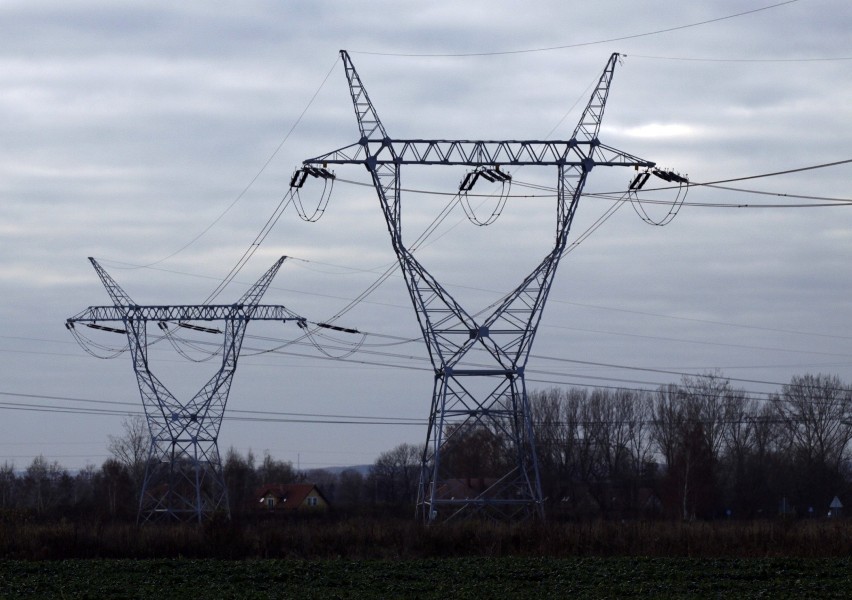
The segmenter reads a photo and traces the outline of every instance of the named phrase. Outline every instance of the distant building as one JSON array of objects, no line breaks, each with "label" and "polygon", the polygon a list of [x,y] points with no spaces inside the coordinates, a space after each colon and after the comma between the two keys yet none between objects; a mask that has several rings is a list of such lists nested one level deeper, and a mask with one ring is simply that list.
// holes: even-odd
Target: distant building
[{"label": "distant building", "polygon": [[843,505],[840,500],[838,496],[835,496],[829,506],[828,517],[838,517],[842,516],[843,510]]},{"label": "distant building", "polygon": [[297,484],[268,484],[259,488],[255,496],[258,510],[282,512],[326,512],[330,507],[329,503],[315,484],[307,483],[299,483]]}]

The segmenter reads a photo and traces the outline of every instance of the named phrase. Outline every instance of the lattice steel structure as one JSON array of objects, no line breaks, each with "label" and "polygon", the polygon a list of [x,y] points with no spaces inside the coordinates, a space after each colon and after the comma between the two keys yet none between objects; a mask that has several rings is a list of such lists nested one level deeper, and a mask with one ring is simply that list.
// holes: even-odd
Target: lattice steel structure
[{"label": "lattice steel structure", "polygon": [[[327,177],[327,165],[361,164],[370,172],[435,372],[431,407],[417,503],[417,516],[428,523],[476,513],[500,519],[544,516],[535,445],[524,375],[531,348],[558,265],[564,251],[583,186],[592,169],[599,166],[650,168],[655,164],[599,142],[598,135],[618,55],[612,54],[572,135],[569,140],[489,141],[463,140],[395,139],[388,135],[347,52],[340,51],[361,136],[356,143],[304,161],[302,169],[311,169],[310,175]],[[401,170],[404,165],[468,166],[498,175],[502,168],[527,165],[556,167],[557,177],[556,236],[554,246],[533,271],[486,316],[474,316],[461,306],[412,254],[402,235]],[[483,350],[493,365],[482,367],[470,357],[474,349]]]},{"label": "lattice steel structure", "polygon": [[[159,520],[200,521],[215,513],[230,515],[218,444],[218,437],[246,328],[250,320],[295,321],[303,324],[305,320],[281,305],[258,304],[286,257],[281,257],[236,303],[229,305],[207,305],[143,306],[136,304],[94,258],[90,260],[113,302],[113,306],[90,307],[67,321],[66,327],[73,331],[77,323],[126,334],[150,434],[150,449],[139,504],[139,521]],[[152,372],[148,357],[147,324],[152,321],[167,329],[170,323],[223,334],[221,367],[189,401],[179,401]],[[191,324],[200,321],[215,321],[224,323],[224,332]],[[123,324],[121,329],[104,324]]]}]

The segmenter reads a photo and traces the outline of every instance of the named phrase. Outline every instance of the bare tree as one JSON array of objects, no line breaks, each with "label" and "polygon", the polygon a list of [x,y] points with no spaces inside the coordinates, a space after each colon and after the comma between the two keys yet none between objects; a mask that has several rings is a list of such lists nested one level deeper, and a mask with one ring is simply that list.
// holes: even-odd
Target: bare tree
[{"label": "bare tree", "polygon": [[40,455],[33,459],[32,463],[26,469],[23,478],[23,490],[29,507],[33,508],[39,515],[53,508],[60,502],[59,484],[63,476],[68,474],[56,461],[51,463],[44,456]]},{"label": "bare tree", "polygon": [[[708,511],[712,501],[711,495],[715,488],[713,478],[714,471],[713,444],[722,433],[718,427],[715,412],[715,396],[706,397],[697,384],[689,391],[684,387],[670,384],[659,389],[655,397],[654,410],[653,437],[659,451],[665,459],[666,467],[664,486],[668,496],[670,506],[678,506],[680,516],[684,519],[692,519]],[[711,432],[707,433],[705,420],[711,421]]]},{"label": "bare tree", "polygon": [[17,495],[18,479],[15,473],[14,465],[5,460],[3,464],[0,468],[0,508],[9,508],[13,506],[15,499]]},{"label": "bare tree", "polygon": [[733,393],[728,408],[728,422],[723,431],[724,446],[723,451],[734,463],[740,465],[754,450],[757,442],[755,432],[758,425],[759,410],[757,401],[750,397],[745,392],[737,390]]},{"label": "bare tree", "polygon": [[717,461],[722,451],[726,430],[732,419],[732,415],[739,393],[733,389],[728,379],[723,377],[719,372],[712,372],[696,377],[683,377],[681,385],[685,394],[687,419],[700,423],[706,446],[710,449],[713,460]]},{"label": "bare tree", "polygon": [[574,516],[606,513],[617,501],[624,510],[635,510],[640,481],[653,461],[652,414],[653,405],[650,394],[633,390],[597,390],[591,393],[583,388],[552,389],[531,394],[543,489],[552,506]]},{"label": "bare tree", "polygon": [[839,471],[846,457],[849,443],[852,438],[852,393],[837,376],[819,375],[794,376],[789,384],[783,386],[778,411],[790,435],[795,450],[800,457],[810,464],[824,464]]},{"label": "bare tree", "polygon": [[644,475],[647,468],[653,461],[652,421],[653,417],[653,401],[650,393],[643,391],[633,392],[632,401],[632,411],[628,426],[629,430],[628,441],[630,455],[635,473],[639,476]]},{"label": "bare tree", "polygon": [[783,423],[790,447],[795,480],[793,495],[800,511],[805,511],[805,506],[814,507],[825,506],[833,495],[838,492],[844,481],[844,468],[849,458],[849,444],[852,439],[852,392],[837,376],[819,374],[792,377],[790,384],[783,386],[777,409]]},{"label": "bare tree", "polygon": [[[253,451],[249,449],[246,456],[242,456],[236,448],[230,446],[227,450],[223,466],[223,474],[228,491],[230,509],[233,517],[238,517],[253,505],[255,488],[260,484],[257,476]],[[274,483],[267,480],[265,483]]]},{"label": "bare tree", "polygon": [[142,486],[151,445],[151,438],[146,420],[143,416],[138,414],[129,416],[122,421],[123,434],[119,436],[108,435],[108,451],[115,460],[126,469],[133,485],[134,493],[139,494]]},{"label": "bare tree", "polygon": [[299,475],[293,467],[292,462],[287,462],[274,459],[267,450],[265,451],[263,461],[257,470],[257,474],[260,484],[285,483],[292,483],[297,481]]},{"label": "bare tree", "polygon": [[675,384],[670,384],[659,387],[654,398],[652,411],[653,417],[651,436],[657,449],[667,466],[672,464],[679,445],[687,417],[685,407],[684,394],[681,388]]},{"label": "bare tree", "polygon": [[403,443],[391,450],[380,454],[371,469],[370,476],[377,501],[397,505],[409,504],[413,505],[419,479],[423,446]]},{"label": "bare tree", "polygon": [[565,428],[562,418],[562,403],[563,393],[557,388],[531,393],[529,398],[536,443],[536,453],[538,461],[543,494],[546,502],[551,502],[560,500],[562,496],[563,484],[562,480],[565,474],[565,457],[567,453],[563,445],[563,432]]},{"label": "bare tree", "polygon": [[107,458],[96,475],[94,483],[98,491],[97,498],[105,514],[111,517],[126,517],[134,513],[139,504],[139,493],[134,493],[133,486],[127,467],[114,458]]},{"label": "bare tree", "polygon": [[337,500],[342,506],[354,507],[363,503],[365,496],[365,478],[361,473],[354,469],[346,469],[339,474],[338,479]]}]

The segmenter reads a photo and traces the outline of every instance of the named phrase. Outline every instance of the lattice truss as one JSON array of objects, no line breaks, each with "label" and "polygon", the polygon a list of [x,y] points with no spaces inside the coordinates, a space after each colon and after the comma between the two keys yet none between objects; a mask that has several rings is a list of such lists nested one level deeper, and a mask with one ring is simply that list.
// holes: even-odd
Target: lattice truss
[{"label": "lattice truss", "polygon": [[[570,139],[563,141],[499,141],[398,139],[389,137],[347,52],[340,51],[361,136],[356,143],[304,161],[290,183],[295,194],[307,178],[334,179],[328,165],[363,164],[370,173],[434,369],[435,379],[417,503],[417,516],[428,523],[477,513],[500,519],[543,515],[542,496],[524,370],[559,261],[565,252],[569,231],[585,181],[594,167],[613,166],[649,170],[656,164],[601,143],[598,136],[618,55],[612,54]],[[512,180],[506,168],[531,165],[555,167],[557,183],[556,233],[554,246],[533,271],[488,314],[472,315],[439,283],[415,257],[402,239],[401,169],[405,165],[467,166],[476,169],[461,182],[460,193],[468,191],[478,176],[499,184]],[[469,360],[473,350],[484,350],[492,365],[480,368],[481,357]]]},{"label": "lattice truss", "polygon": [[[259,303],[285,258],[281,257],[236,303],[229,305],[209,305],[143,306],[136,304],[94,258],[90,260],[113,302],[112,306],[90,307],[67,321],[66,326],[81,343],[85,343],[75,325],[81,324],[99,329],[126,334],[150,435],[150,447],[139,505],[139,522],[155,519],[178,520],[201,520],[215,513],[230,515],[218,444],[218,437],[246,328],[250,320],[295,321],[304,327],[305,320],[282,305],[263,305]],[[217,371],[193,397],[186,401],[177,399],[152,372],[148,354],[148,324],[154,321],[167,336],[171,326],[181,326],[222,335],[221,364]],[[218,321],[224,325],[222,330],[192,324],[198,322]]]}]

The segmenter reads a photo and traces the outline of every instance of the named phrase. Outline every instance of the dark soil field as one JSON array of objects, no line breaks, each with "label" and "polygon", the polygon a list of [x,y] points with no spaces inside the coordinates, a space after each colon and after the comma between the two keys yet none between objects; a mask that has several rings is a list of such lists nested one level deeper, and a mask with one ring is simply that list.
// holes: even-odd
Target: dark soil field
[{"label": "dark soil field", "polygon": [[703,597],[722,598],[852,598],[852,520],[779,521],[712,523],[627,522],[498,524],[474,521],[426,528],[409,520],[350,518],[271,521],[246,524],[167,525],[139,527],[131,524],[8,521],[0,524],[0,600],[19,598],[109,598],[113,599],[250,598],[609,598],[632,597],[663,598]]},{"label": "dark soil field", "polygon": [[714,559],[662,558],[460,558],[405,560],[253,560],[239,561],[175,559],[163,560],[0,561],[0,598],[108,598],[115,599],[170,598],[362,598],[609,598],[632,597],[667,598],[699,597],[726,598],[848,598],[852,589],[852,561],[848,559]]}]

